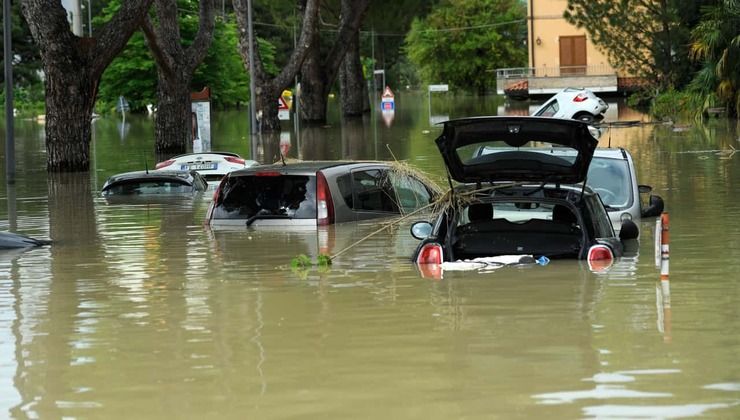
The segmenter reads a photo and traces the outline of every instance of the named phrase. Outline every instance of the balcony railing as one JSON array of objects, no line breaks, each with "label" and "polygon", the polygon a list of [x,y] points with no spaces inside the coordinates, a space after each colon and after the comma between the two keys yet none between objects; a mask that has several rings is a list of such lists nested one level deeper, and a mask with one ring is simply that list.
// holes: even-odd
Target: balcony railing
[{"label": "balcony railing", "polygon": [[580,87],[587,87],[604,91],[617,91],[617,73],[610,65],[589,65],[587,66],[531,67],[513,68],[496,69],[497,81],[497,94],[509,94],[517,96],[526,95],[533,93],[549,93],[560,90],[565,86]]},{"label": "balcony railing", "polygon": [[536,67],[504,68],[496,70],[497,79],[519,79],[535,77],[556,77],[579,76],[594,76],[615,75],[616,71],[611,66],[604,64],[598,65],[576,66],[540,67]]}]

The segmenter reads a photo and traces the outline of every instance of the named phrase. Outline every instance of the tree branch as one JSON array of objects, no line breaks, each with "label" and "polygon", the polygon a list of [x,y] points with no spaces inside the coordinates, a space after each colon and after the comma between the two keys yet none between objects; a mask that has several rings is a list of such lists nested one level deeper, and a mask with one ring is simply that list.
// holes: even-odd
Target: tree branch
[{"label": "tree branch", "polygon": [[185,51],[186,57],[189,57],[188,65],[188,69],[192,70],[203,61],[213,40],[213,33],[215,26],[215,0],[201,0],[199,3],[199,29],[194,41]]}]

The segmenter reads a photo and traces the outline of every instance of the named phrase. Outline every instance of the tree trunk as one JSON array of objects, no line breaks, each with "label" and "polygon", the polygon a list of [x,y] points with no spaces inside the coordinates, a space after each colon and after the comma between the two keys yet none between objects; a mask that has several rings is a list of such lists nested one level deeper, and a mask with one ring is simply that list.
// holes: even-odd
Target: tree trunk
[{"label": "tree trunk", "polygon": [[[254,72],[249,76],[254,79],[255,89],[255,110],[261,111],[260,122],[260,132],[266,133],[273,132],[279,132],[281,128],[278,116],[278,102],[280,94],[291,85],[303,62],[305,57],[311,46],[310,41],[317,31],[319,0],[297,0],[298,9],[302,10],[303,19],[300,36],[295,48],[287,62],[278,75],[271,78],[265,70],[257,44],[255,34],[254,49]],[[249,38],[246,0],[234,0],[233,4],[237,22],[239,37],[239,52],[245,67],[249,72]]]},{"label": "tree trunk", "polygon": [[193,140],[190,92],[190,79],[178,78],[174,80],[168,80],[162,75],[162,71],[158,69],[158,106],[155,118],[155,136],[156,140],[155,151],[158,156],[168,157],[173,155],[185,153],[187,149],[187,145]]},{"label": "tree trunk", "polygon": [[300,117],[302,121],[310,125],[322,125],[326,123],[327,104],[329,89],[329,85],[326,79],[326,74],[321,61],[319,39],[319,35],[317,31],[312,42],[312,46],[307,54],[302,66],[300,75],[301,77],[300,110]]},{"label": "tree trunk", "polygon": [[177,4],[175,0],[155,0],[158,23],[156,29],[151,20],[146,19],[142,27],[148,43],[157,63],[158,75],[158,98],[155,134],[155,152],[158,157],[186,153],[188,144],[194,139],[190,92],[190,86],[195,70],[204,58],[212,42],[215,23],[214,11],[215,5],[214,0],[204,0],[199,2],[199,22],[198,31],[194,40],[187,48],[183,47],[180,35]]},{"label": "tree trunk", "polygon": [[275,88],[273,83],[265,83],[261,88],[257,88],[255,93],[256,109],[258,121],[259,133],[281,132],[281,126],[278,114],[278,98],[283,91]]},{"label": "tree trunk", "polygon": [[88,170],[90,161],[91,119],[97,88],[97,79],[89,76],[87,69],[82,69],[62,63],[54,63],[47,66],[47,79],[45,88],[46,96],[46,134],[47,170],[54,172],[75,172]]},{"label": "tree trunk", "polygon": [[336,38],[327,56],[322,61],[321,52],[320,37],[318,32],[314,35],[310,51],[303,64],[301,71],[301,118],[309,124],[322,124],[326,122],[327,106],[327,98],[332,85],[335,81],[346,52],[353,39],[357,38],[357,33],[370,0],[341,0],[341,7],[339,29]]},{"label": "tree trunk", "polygon": [[113,18],[96,31],[96,37],[78,37],[71,33],[66,12],[59,0],[23,0],[21,5],[23,14],[42,58],[46,80],[46,131],[47,169],[52,172],[87,171],[90,164],[91,116],[97,96],[98,84],[105,69],[124,47],[133,33],[138,27],[152,0],[134,0],[123,2]]},{"label": "tree trunk", "polygon": [[366,109],[369,110],[368,99],[366,92],[366,84],[364,78],[359,48],[359,32],[357,32],[350,43],[339,71],[340,97],[341,101],[342,115],[349,117],[355,117],[360,116],[364,113]]}]

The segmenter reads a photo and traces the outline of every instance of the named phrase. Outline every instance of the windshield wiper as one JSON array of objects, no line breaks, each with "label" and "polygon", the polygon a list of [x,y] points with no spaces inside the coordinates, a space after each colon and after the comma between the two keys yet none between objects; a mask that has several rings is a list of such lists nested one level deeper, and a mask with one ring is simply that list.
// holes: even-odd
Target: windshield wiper
[{"label": "windshield wiper", "polygon": [[270,210],[262,209],[246,220],[246,226],[248,227],[252,225],[256,220],[261,219],[288,219],[291,217],[286,214],[273,214]]}]

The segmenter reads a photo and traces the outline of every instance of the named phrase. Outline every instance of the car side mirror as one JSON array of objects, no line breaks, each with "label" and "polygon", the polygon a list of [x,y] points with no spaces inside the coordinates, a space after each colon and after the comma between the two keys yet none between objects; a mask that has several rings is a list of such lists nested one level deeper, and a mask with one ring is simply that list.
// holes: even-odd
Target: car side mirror
[{"label": "car side mirror", "polygon": [[650,195],[649,202],[648,206],[641,210],[641,217],[647,218],[648,217],[654,217],[658,216],[663,212],[664,208],[664,203],[663,199],[659,196],[655,195]]},{"label": "car side mirror", "polygon": [[427,238],[432,234],[433,228],[432,224],[428,222],[424,221],[419,221],[412,224],[410,230],[413,237],[419,240],[423,240]]},{"label": "car side mirror", "polygon": [[639,229],[637,225],[634,221],[625,218],[622,222],[619,234],[619,237],[621,241],[636,239],[639,237]]}]

